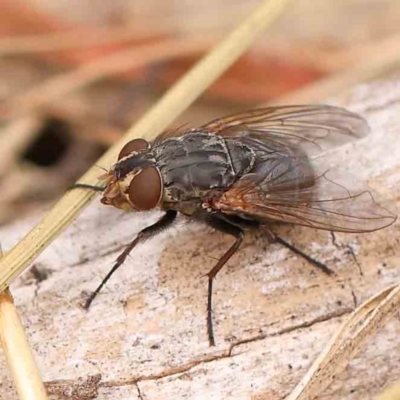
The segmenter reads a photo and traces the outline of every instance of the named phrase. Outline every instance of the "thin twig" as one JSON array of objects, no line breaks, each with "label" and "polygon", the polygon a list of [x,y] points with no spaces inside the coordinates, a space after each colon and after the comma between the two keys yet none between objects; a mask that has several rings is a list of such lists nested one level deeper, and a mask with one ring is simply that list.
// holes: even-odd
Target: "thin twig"
[{"label": "thin twig", "polygon": [[8,289],[0,294],[0,335],[4,353],[20,399],[23,400],[43,400],[47,399],[46,391],[42,381],[30,347],[17,311],[14,305],[12,295]]},{"label": "thin twig", "polygon": [[63,50],[87,48],[87,47],[111,45],[127,42],[134,40],[140,40],[160,36],[164,36],[173,33],[173,29],[172,25],[168,28],[163,25],[162,21],[157,25],[154,20],[152,23],[146,26],[139,26],[136,24],[133,26],[87,28],[37,35],[32,35],[9,37],[0,39],[0,56],[59,51]]},{"label": "thin twig", "polygon": [[[169,17],[165,16],[153,17],[142,20],[137,16],[131,25],[119,26],[108,26],[76,28],[72,28],[67,31],[59,31],[39,34],[15,36],[0,38],[0,56],[47,52],[75,49],[82,49],[95,46],[106,46],[125,43],[134,40],[140,40],[158,37],[164,37],[186,32],[184,26],[177,24],[176,16]],[[198,33],[202,32],[210,36],[219,37],[226,26],[231,26],[232,22],[231,12],[222,15],[218,7],[213,7],[211,5],[190,22],[190,28]],[[246,3],[236,5],[230,5],[230,11],[236,15],[241,15],[241,11],[248,8]]]},{"label": "thin twig", "polygon": [[361,349],[367,339],[379,328],[383,326],[385,321],[393,315],[400,308],[400,284],[392,285],[368,300],[358,307],[339,329],[323,352],[322,352],[304,377],[289,396],[286,400],[311,400],[316,398],[348,364],[352,359]]},{"label": "thin twig", "polygon": [[[158,103],[128,131],[124,138],[116,143],[96,164],[108,168],[114,162],[116,155],[123,144],[135,137],[142,137],[151,138],[157,135],[164,129],[224,72],[248,49],[257,37],[280,15],[287,3],[287,0],[269,0],[264,2],[247,18],[223,41],[200,61],[162,97]],[[67,193],[55,206],[46,217],[11,250],[0,262],[0,290],[4,290],[71,222],[94,197],[94,193],[83,190],[75,190]],[[98,167],[92,167],[82,178],[80,182],[94,185],[97,183]]]},{"label": "thin twig", "polygon": [[400,64],[400,35],[395,35],[375,45],[372,45],[368,48],[364,48],[359,57],[357,64],[346,69],[298,90],[283,96],[273,101],[274,105],[295,103],[299,104],[304,103],[317,102],[325,98],[338,94],[342,91],[361,82],[367,81],[389,72],[398,68]]},{"label": "thin twig", "polygon": [[50,105],[56,100],[106,77],[133,69],[143,67],[153,63],[164,61],[180,56],[184,56],[190,54],[198,54],[207,50],[215,43],[215,39],[207,38],[172,38],[156,43],[128,48],[97,59],[73,70],[50,79],[38,85],[27,91],[8,100],[0,106],[0,113],[2,118],[12,118],[26,114],[35,111],[43,106]]}]

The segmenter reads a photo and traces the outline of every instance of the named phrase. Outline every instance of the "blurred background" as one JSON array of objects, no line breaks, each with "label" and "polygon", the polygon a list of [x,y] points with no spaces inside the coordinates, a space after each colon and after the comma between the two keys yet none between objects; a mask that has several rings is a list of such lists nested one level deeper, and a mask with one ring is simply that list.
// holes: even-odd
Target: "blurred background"
[{"label": "blurred background", "polygon": [[[253,1],[216,0],[212,2],[144,0],[0,0],[0,192],[0,224],[50,206],[116,140],[181,76],[260,2]],[[253,47],[173,125],[187,123],[192,126],[237,110],[282,101],[310,86],[370,65],[372,74],[378,76],[388,63],[393,70],[400,66],[400,2],[396,0],[338,0],[334,2],[315,0],[300,0],[290,2],[283,15]],[[389,55],[398,49],[395,59]]]}]

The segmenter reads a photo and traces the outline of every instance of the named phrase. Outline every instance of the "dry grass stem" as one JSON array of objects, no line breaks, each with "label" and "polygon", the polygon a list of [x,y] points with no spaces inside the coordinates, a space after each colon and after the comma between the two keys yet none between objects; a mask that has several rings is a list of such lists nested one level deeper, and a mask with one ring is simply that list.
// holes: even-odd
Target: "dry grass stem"
[{"label": "dry grass stem", "polygon": [[400,308],[400,284],[391,286],[369,299],[357,308],[336,333],[324,351],[322,352],[304,377],[287,399],[288,400],[308,400],[315,399],[333,380],[348,364],[351,360],[361,349],[367,339],[389,318]]},{"label": "dry grass stem", "polygon": [[376,400],[400,400],[400,383],[398,382],[395,384],[387,388],[378,396],[377,396]]},{"label": "dry grass stem", "polygon": [[9,290],[5,290],[0,296],[0,335],[3,348],[7,363],[14,381],[15,386],[21,400],[43,400],[47,399],[47,395],[31,350],[21,322],[16,309],[14,305],[12,296]]}]

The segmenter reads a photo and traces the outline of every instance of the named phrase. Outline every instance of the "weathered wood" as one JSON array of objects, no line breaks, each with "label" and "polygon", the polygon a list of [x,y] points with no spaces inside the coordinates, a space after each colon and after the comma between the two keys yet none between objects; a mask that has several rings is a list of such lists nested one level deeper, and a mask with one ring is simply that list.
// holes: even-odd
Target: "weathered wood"
[{"label": "weathered wood", "polygon": [[[35,263],[33,271],[42,271],[45,277],[28,271],[11,288],[23,318],[49,391],[54,399],[72,398],[125,399],[204,399],[279,399],[287,395],[303,375],[344,318],[359,303],[386,286],[400,280],[400,222],[385,230],[363,235],[332,234],[298,227],[281,227],[280,234],[311,255],[326,263],[338,273],[333,277],[327,276],[278,245],[269,245],[267,239],[258,233],[247,237],[243,247],[215,279],[214,316],[217,347],[208,347],[205,322],[206,280],[202,277],[233,240],[218,233],[211,233],[199,226],[182,224],[138,247],[86,313],[80,306],[83,291],[93,290],[104,276],[123,247],[138,231],[156,218],[156,214],[128,215],[95,202]],[[334,102],[364,115],[373,127],[368,138],[337,148],[328,158],[368,184],[390,202],[395,212],[400,200],[400,96],[399,76],[388,79],[362,85],[345,94]],[[364,350],[320,398],[326,399],[370,399],[400,375],[399,320],[394,317],[370,342]],[[5,251],[33,225],[33,220],[26,220],[1,229],[1,240]],[[0,357],[1,398],[16,399],[3,361]]]}]

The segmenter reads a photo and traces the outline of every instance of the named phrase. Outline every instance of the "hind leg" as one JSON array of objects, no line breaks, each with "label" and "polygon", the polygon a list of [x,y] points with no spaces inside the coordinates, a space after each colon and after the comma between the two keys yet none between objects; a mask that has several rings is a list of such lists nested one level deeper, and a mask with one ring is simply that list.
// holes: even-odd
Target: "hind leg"
[{"label": "hind leg", "polygon": [[323,263],[306,254],[301,250],[286,241],[273,233],[267,228],[263,225],[263,230],[267,235],[269,239],[272,243],[278,243],[282,245],[303,258],[313,265],[321,270],[326,274],[331,275],[335,274],[335,272]]}]

